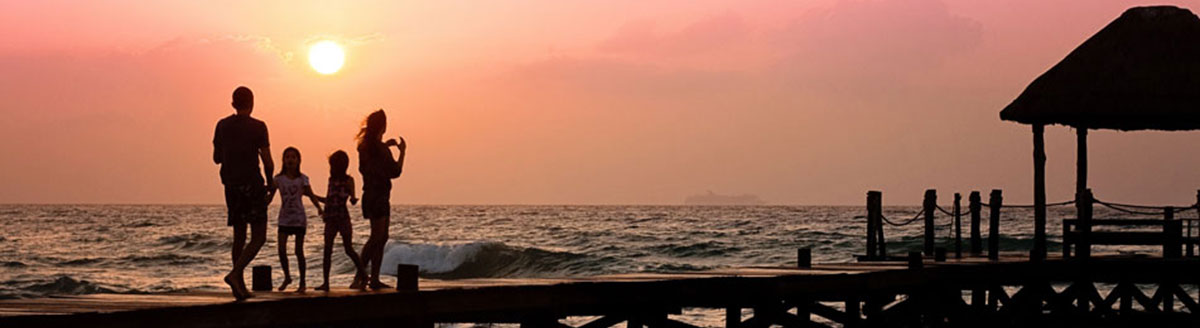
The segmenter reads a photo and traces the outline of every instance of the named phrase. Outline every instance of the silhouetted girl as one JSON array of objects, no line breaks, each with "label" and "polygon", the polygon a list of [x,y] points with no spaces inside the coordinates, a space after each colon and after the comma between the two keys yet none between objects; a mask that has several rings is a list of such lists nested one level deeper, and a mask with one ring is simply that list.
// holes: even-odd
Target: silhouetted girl
[{"label": "silhouetted girl", "polygon": [[348,156],[344,151],[338,150],[329,156],[330,174],[325,202],[325,208],[323,217],[324,225],[324,244],[323,271],[324,283],[315,290],[329,291],[329,274],[331,267],[331,259],[334,241],[337,235],[341,234],[345,252],[355,265],[357,278],[365,276],[365,268],[353,247],[352,240],[353,232],[346,201],[349,200],[350,204],[357,204],[354,179],[347,174],[348,164]]},{"label": "silhouetted girl", "polygon": [[[387,125],[385,112],[381,109],[370,114],[366,119],[358,135],[359,170],[363,177],[363,186],[362,209],[364,218],[369,219],[371,224],[371,233],[362,251],[363,264],[370,263],[370,275],[361,279],[356,278],[352,288],[361,286],[362,282],[369,282],[369,287],[373,289],[391,288],[380,281],[380,270],[384,247],[387,240],[390,217],[390,203],[391,179],[401,176],[407,145],[402,137],[398,143],[395,139],[390,139],[385,143],[381,140]],[[396,146],[399,152],[398,157],[394,160],[388,146]]]},{"label": "silhouetted girl", "polygon": [[323,211],[319,203],[324,199],[312,193],[308,177],[300,172],[301,155],[297,148],[289,147],[282,152],[282,164],[280,173],[273,178],[277,186],[281,201],[281,206],[278,218],[278,251],[285,280],[279,288],[282,292],[292,281],[289,270],[286,245],[289,236],[296,236],[295,248],[300,280],[297,292],[303,292],[306,287],[306,262],[303,250],[304,240],[307,224],[307,218],[301,197],[308,196],[320,215]]}]

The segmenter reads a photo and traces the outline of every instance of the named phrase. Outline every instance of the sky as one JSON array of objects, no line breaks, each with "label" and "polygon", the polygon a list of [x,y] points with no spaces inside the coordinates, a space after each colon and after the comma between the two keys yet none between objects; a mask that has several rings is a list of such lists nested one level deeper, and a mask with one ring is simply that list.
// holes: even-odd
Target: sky
[{"label": "sky", "polygon": [[[514,0],[510,1],[0,1],[0,178],[0,203],[108,203],[219,204],[224,200],[217,167],[211,160],[213,127],[218,120],[234,112],[229,105],[232,89],[245,84],[257,94],[254,116],[268,123],[275,158],[287,146],[299,147],[315,191],[323,193],[328,175],[326,156],[336,150],[354,151],[354,135],[367,114],[382,107],[390,117],[387,137],[403,136],[409,144],[404,176],[394,182],[393,204],[680,204],[686,196],[704,193],[755,194],[771,205],[861,205],[868,190],[883,190],[885,205],[918,204],[925,189],[937,189],[944,200],[956,192],[1004,190],[1006,203],[1032,203],[1031,127],[999,120],[998,114],[1027,84],[1129,7],[1162,2],[1013,0],[609,1]],[[1099,200],[1149,204],[1192,204],[1200,187],[1199,132],[1138,132],[1092,131],[1089,138],[1090,184]],[[1075,181],[1075,131],[1052,125],[1046,129],[1048,200],[1071,199]],[[320,40],[334,40],[346,48],[346,65],[337,74],[319,75],[307,63],[306,47]],[[1200,0],[1166,3],[1199,9]]]}]

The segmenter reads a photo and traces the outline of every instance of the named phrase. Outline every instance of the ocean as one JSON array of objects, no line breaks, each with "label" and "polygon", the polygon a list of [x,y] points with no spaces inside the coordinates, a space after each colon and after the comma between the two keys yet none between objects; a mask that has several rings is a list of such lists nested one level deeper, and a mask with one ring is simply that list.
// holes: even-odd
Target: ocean
[{"label": "ocean", "polygon": [[[796,248],[811,247],[814,262],[850,262],[865,250],[865,208],[861,206],[505,206],[478,205],[428,206],[393,206],[390,236],[383,262],[384,274],[392,274],[397,263],[417,264],[425,279],[577,277],[621,273],[695,271],[738,266],[776,266],[794,264]],[[157,293],[199,290],[226,290],[220,278],[230,269],[231,230],[225,224],[225,208],[221,205],[0,205],[0,298],[28,298],[59,294],[120,293]],[[1001,250],[1026,252],[1032,244],[1032,211],[1027,209],[1005,209],[1001,221]],[[321,284],[322,222],[309,207],[310,219],[304,247],[307,259],[309,289]],[[889,252],[897,254],[921,248],[921,221],[908,226],[885,226]],[[269,213],[268,241],[252,265],[272,265],[277,286],[281,281],[275,231],[276,206]],[[1073,207],[1051,207],[1047,228],[1051,253],[1060,249],[1061,218],[1074,216]],[[353,265],[341,250],[339,238],[334,249],[332,279],[334,286],[347,285],[353,276]],[[937,243],[953,252],[951,218],[938,213]],[[369,227],[353,207],[354,241],[360,250],[369,232]],[[884,214],[894,222],[914,217],[920,207],[884,207]],[[1152,248],[1102,249],[1097,251],[1154,252]],[[963,238],[969,238],[969,222],[964,216]],[[296,266],[292,245],[288,245],[291,266]],[[1097,207],[1096,217],[1113,214]],[[982,232],[987,237],[987,217],[984,213]]]}]

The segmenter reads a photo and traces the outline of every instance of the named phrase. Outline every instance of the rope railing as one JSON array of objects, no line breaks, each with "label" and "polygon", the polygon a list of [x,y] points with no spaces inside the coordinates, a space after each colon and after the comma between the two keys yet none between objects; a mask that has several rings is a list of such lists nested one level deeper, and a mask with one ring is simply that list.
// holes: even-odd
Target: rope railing
[{"label": "rope railing", "polygon": [[[981,254],[983,250],[981,242],[981,215],[987,215],[988,225],[987,248],[989,260],[999,259],[999,234],[1002,209],[1049,208],[1084,204],[1086,208],[1080,208],[1079,221],[1092,218],[1092,208],[1096,206],[1105,207],[1112,211],[1139,216],[1157,216],[1164,221],[1164,235],[1169,233],[1168,229],[1184,230],[1184,239],[1192,237],[1195,223],[1200,222],[1200,218],[1177,218],[1176,214],[1200,209],[1200,195],[1197,203],[1185,206],[1162,206],[1118,203],[1095,199],[1090,190],[1079,196],[1082,201],[1070,200],[1041,204],[1004,204],[1001,190],[992,190],[989,203],[981,202],[979,191],[970,192],[969,207],[960,207],[961,194],[954,193],[954,211],[938,204],[936,190],[928,189],[921,209],[913,213],[908,210],[900,210],[890,214],[896,216],[913,215],[907,220],[893,220],[883,214],[880,191],[869,191],[867,199],[867,216],[856,216],[868,220],[867,260],[886,258],[883,227],[888,225],[898,227],[906,226],[920,222],[924,227],[924,252],[927,256],[931,254],[945,254],[945,248],[936,248],[938,238],[946,233],[958,257],[964,253],[963,234],[969,222],[972,254]],[[1035,236],[1042,235],[1035,242],[1031,255],[1045,258],[1046,246],[1044,227],[1038,227]],[[1064,220],[1064,256],[1070,256],[1067,240],[1071,223]],[[1079,256],[1089,256],[1090,245],[1084,236],[1075,246],[1084,247]],[[1093,225],[1113,225],[1120,221],[1105,222],[1099,219]],[[1035,224],[1045,224],[1045,217],[1034,217]],[[1166,253],[1171,239],[1167,238],[1163,245]],[[1187,244],[1187,256],[1192,256],[1191,244]],[[1180,223],[1185,224],[1186,229],[1179,228]],[[981,208],[988,207],[990,212]],[[1186,222],[1169,222],[1173,220]]]},{"label": "rope railing", "polygon": [[920,211],[914,215],[914,217],[901,223],[896,223],[887,218],[886,216],[880,215],[884,222],[890,225],[895,226],[904,226],[912,223],[919,219],[924,212]]},{"label": "rope railing", "polygon": [[[1052,207],[1070,205],[1075,203],[1075,200],[1070,200],[1066,201],[1052,203],[1047,203],[1045,207]],[[1025,205],[1016,205],[1004,204],[1000,207],[1005,208],[1035,208],[1036,206],[1035,204]],[[979,203],[985,207],[993,207],[988,203]]]},{"label": "rope railing", "polygon": [[[1094,199],[1095,203],[1114,210],[1128,214],[1157,216],[1166,214],[1166,207],[1172,207],[1172,213],[1179,213],[1197,208],[1197,204],[1193,204],[1188,206],[1177,207],[1173,206],[1155,206],[1139,205],[1115,203]],[[1141,211],[1137,209],[1157,209],[1157,211]]]}]

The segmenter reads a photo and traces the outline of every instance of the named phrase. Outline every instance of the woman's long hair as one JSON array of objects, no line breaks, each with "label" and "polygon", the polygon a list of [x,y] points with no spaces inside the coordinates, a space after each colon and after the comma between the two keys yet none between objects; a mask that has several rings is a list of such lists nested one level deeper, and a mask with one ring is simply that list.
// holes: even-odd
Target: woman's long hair
[{"label": "woman's long hair", "polygon": [[[280,169],[279,175],[284,175],[289,172],[293,172],[295,177],[300,175],[300,162],[301,157],[300,153],[297,148],[293,147],[287,147],[282,153],[280,158],[282,163]],[[293,152],[298,159],[296,164],[294,167],[290,167],[286,162],[282,160],[289,152]]]},{"label": "woman's long hair", "polygon": [[362,126],[356,138],[358,143],[358,148],[360,152],[364,150],[372,152],[375,150],[374,144],[381,143],[382,139],[383,130],[386,124],[386,115],[382,109],[370,113],[363,122]]}]

